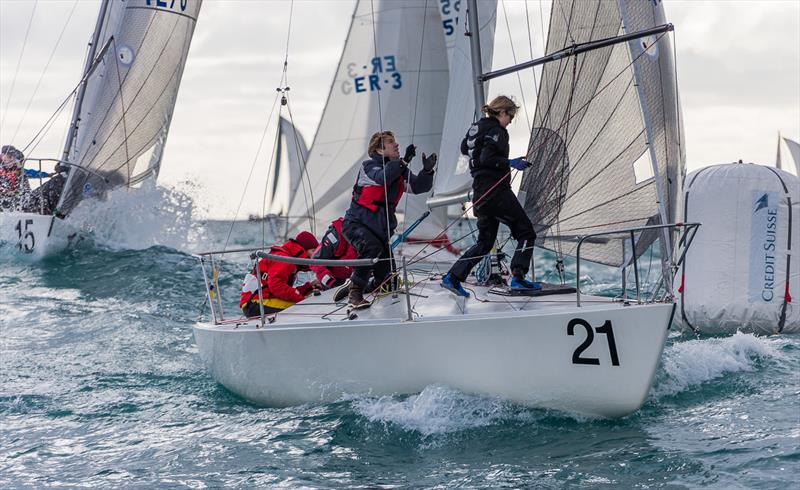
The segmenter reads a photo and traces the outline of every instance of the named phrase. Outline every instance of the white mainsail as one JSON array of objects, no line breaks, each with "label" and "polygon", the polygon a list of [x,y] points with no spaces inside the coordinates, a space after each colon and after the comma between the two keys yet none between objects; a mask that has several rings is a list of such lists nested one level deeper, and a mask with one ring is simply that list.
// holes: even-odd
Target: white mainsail
[{"label": "white mainsail", "polygon": [[[465,35],[466,7],[465,2],[441,2],[440,11],[447,49],[450,80],[439,161],[433,193],[436,196],[461,193],[469,189],[472,181],[468,166],[468,159],[460,153],[460,144],[470,124],[474,121],[475,107],[473,94],[472,67],[469,37]],[[481,60],[484,69],[492,65],[497,0],[479,0],[477,3],[480,28]]]},{"label": "white mainsail", "polygon": [[202,0],[176,0],[172,2],[157,0],[107,0],[105,14],[99,23],[100,32],[95,59],[85,77],[86,90],[78,115],[79,126],[73,140],[67,142],[67,160],[73,165],[58,206],[60,214],[68,214],[83,198],[100,197],[113,188],[132,185],[158,173],[182,74]]},{"label": "white mainsail", "polygon": [[[430,153],[439,151],[446,107],[448,84],[447,56],[437,3],[423,0],[403,1],[380,0],[357,3],[343,51],[319,126],[309,154],[302,185],[310,187],[311,193],[298,192],[294,195],[289,214],[291,218],[290,232],[308,228],[320,233],[330,222],[344,214],[349,205],[358,167],[367,157],[366,153],[369,137],[378,130],[392,130],[402,148],[411,143],[417,145],[418,156],[410,165],[415,172],[421,170],[421,152]],[[426,212],[426,195],[405,197],[398,205],[398,212],[406,215],[399,220],[398,232]],[[430,217],[414,233],[421,238],[435,238],[445,226],[444,217],[441,213]]]},{"label": "white mainsail", "polygon": [[309,151],[302,135],[289,120],[280,115],[275,144],[271,170],[267,183],[266,209],[269,214],[284,216],[288,213],[292,197],[298,192],[307,192],[306,187],[300,188],[302,176]]}]

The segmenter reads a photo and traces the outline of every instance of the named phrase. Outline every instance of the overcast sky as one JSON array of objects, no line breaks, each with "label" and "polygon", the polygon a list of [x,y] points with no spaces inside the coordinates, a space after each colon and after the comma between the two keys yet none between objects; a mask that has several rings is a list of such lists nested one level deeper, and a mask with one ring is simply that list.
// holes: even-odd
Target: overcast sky
[{"label": "overcast sky", "polygon": [[[800,141],[800,0],[665,0],[667,19],[675,25],[679,87],[684,117],[688,170],[737,159],[774,165],[777,133]],[[280,78],[291,2],[287,0],[204,0],[177,102],[160,179],[161,183],[188,188],[206,217],[232,217],[241,196],[244,180],[253,164]],[[0,0],[0,141],[24,147],[80,79],[88,40],[95,24],[99,0]],[[353,0],[295,0],[289,48],[289,82],[294,120],[310,145],[323,108],[348,28],[354,4]],[[549,0],[507,0],[499,2],[493,68],[513,65],[508,31],[519,62],[531,58],[525,10],[532,28],[533,57],[543,55],[540,11],[547,26]],[[30,156],[55,157],[61,153],[71,107]],[[493,81],[487,98],[504,92],[522,100],[517,78],[512,76]],[[513,153],[524,153],[529,135],[523,115],[511,127]],[[239,218],[261,209],[259,192],[247,193]],[[257,172],[263,175],[268,163],[272,140],[268,138],[258,160]],[[535,101],[531,79],[523,79],[526,103],[532,112]],[[32,12],[34,21],[24,42]],[[511,26],[507,29],[504,8]]]}]

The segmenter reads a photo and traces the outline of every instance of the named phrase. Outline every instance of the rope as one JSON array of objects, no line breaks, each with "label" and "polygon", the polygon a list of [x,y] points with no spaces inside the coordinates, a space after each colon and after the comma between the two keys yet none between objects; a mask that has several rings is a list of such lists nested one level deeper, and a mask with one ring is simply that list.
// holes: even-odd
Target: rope
[{"label": "rope", "polygon": [[38,0],[35,0],[25,33],[22,48],[17,63],[14,76],[12,80],[11,88],[6,103],[2,119],[0,121],[0,131],[4,125],[5,119],[8,113],[8,108],[13,95],[21,63],[27,44],[28,37],[31,29],[32,21],[35,15],[36,8],[38,4]]},{"label": "rope", "polygon": [[19,121],[10,142],[16,140],[18,133],[36,95],[57,49],[60,44],[61,40],[78,4],[78,0],[75,0],[61,30],[59,35],[46,63],[41,73],[33,92],[28,101],[22,116]]}]

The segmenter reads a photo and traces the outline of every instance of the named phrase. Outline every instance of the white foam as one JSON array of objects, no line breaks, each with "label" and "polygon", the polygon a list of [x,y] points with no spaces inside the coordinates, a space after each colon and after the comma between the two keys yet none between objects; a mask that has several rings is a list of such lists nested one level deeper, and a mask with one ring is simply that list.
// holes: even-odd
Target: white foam
[{"label": "white foam", "polygon": [[693,340],[675,343],[665,351],[661,371],[651,396],[655,399],[675,394],[730,373],[754,371],[758,359],[781,357],[777,339],[769,339],[738,332],[730,337]]},{"label": "white foam", "polygon": [[146,182],[141,187],[133,189],[121,188],[114,190],[103,201],[89,200],[81,202],[69,216],[69,221],[72,226],[90,235],[97,245],[115,250],[140,250],[155,246],[162,246],[185,251],[192,251],[202,234],[202,228],[195,225],[194,216],[196,211],[194,201],[190,196],[193,184],[185,183],[175,187],[166,187]]},{"label": "white foam", "polygon": [[353,400],[353,407],[360,414],[373,422],[381,422],[394,424],[404,429],[418,432],[425,436],[459,431],[472,428],[488,426],[514,415],[510,406],[501,399],[468,395],[441,385],[430,385],[417,395],[413,395],[403,399],[388,396],[378,397],[360,397]]}]

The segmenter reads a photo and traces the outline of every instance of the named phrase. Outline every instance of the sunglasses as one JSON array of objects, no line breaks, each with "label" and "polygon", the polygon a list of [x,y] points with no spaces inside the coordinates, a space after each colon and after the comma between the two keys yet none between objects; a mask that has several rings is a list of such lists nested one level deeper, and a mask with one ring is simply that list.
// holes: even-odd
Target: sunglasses
[{"label": "sunglasses", "polygon": [[515,116],[515,112],[504,111],[509,117],[512,122]]}]

